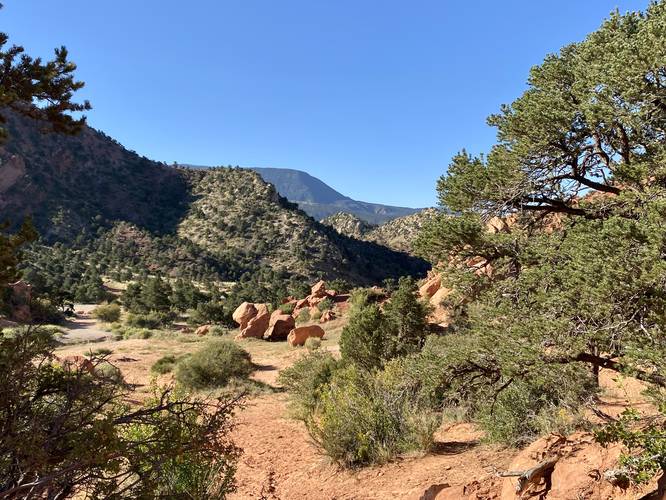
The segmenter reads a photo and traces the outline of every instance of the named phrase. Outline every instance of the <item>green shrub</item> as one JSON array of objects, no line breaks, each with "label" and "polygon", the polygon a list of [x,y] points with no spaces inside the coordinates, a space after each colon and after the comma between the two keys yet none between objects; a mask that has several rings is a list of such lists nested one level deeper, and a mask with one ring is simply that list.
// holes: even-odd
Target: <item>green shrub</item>
[{"label": "green shrub", "polygon": [[219,325],[212,325],[209,329],[209,335],[219,337],[219,336],[223,336],[229,333],[229,329]]},{"label": "green shrub", "polygon": [[310,311],[307,308],[300,311],[296,319],[296,323],[300,324],[309,322],[311,319]]},{"label": "green shrub", "polygon": [[310,314],[310,321],[317,321],[321,318],[322,314],[322,312],[321,311],[317,309]]},{"label": "green shrub", "polygon": [[382,330],[382,318],[380,308],[375,304],[359,304],[353,306],[350,312],[348,324],[343,329],[340,339],[340,351],[343,359],[349,361],[365,369],[370,370],[381,366],[385,349],[386,339]]},{"label": "green shrub", "polygon": [[319,311],[323,312],[327,310],[329,310],[333,307],[334,303],[331,298],[328,297],[323,300],[317,305]]},{"label": "green shrub", "polygon": [[106,305],[100,305],[93,309],[92,314],[95,318],[107,323],[113,323],[119,321],[121,316],[121,309],[119,305],[113,303]]},{"label": "green shrub", "polygon": [[352,365],[346,368],[336,371],[321,397],[321,402],[315,411],[315,416],[306,423],[312,436],[331,458],[341,465],[349,467],[386,462],[403,453],[420,450],[425,451],[431,447],[438,420],[433,413],[416,405],[410,393],[390,379],[384,379],[381,373],[373,374]]},{"label": "green shrub", "polygon": [[94,356],[107,356],[112,354],[113,350],[106,348],[97,348],[99,349],[91,350],[89,355]]},{"label": "green shrub", "polygon": [[174,368],[178,359],[173,355],[165,355],[159,359],[152,365],[151,370],[152,371],[159,374],[165,374],[171,372]]},{"label": "green shrub", "polygon": [[295,308],[295,303],[293,302],[290,302],[279,305],[278,308],[283,314],[292,314]]},{"label": "green shrub", "polygon": [[339,294],[345,294],[350,292],[351,286],[346,280],[342,279],[334,279],[329,282],[328,285],[329,288],[335,291]]},{"label": "green shrub", "polygon": [[569,388],[565,377],[544,381],[535,380],[515,382],[499,394],[495,400],[482,407],[476,417],[485,431],[487,440],[517,447],[524,446],[541,436],[552,433],[569,434],[585,425],[585,419],[583,413],[585,406],[585,383],[575,388],[575,383],[585,379],[584,375],[579,379],[575,379]]},{"label": "green shrub", "polygon": [[118,324],[112,324],[111,330],[114,334],[115,340],[140,339],[147,339],[152,337],[152,331],[148,329],[144,328],[131,327],[129,326]]},{"label": "green shrub", "polygon": [[95,375],[103,377],[117,384],[124,384],[124,378],[119,368],[112,364],[108,362],[101,362],[95,366]]},{"label": "green shrub", "polygon": [[232,309],[231,312],[226,309],[224,302],[211,301],[206,302],[200,302],[195,309],[188,310],[188,323],[192,325],[199,325],[217,323],[231,326],[235,325],[231,317]]},{"label": "green shrub", "polygon": [[320,401],[322,391],[329,382],[334,372],[340,364],[329,352],[316,351],[302,357],[290,367],[281,371],[278,380],[281,385],[290,393],[290,410],[295,418],[306,421],[310,419]]},{"label": "green shrub", "polygon": [[308,351],[314,351],[320,348],[322,343],[321,339],[316,337],[310,337],[308,338],[307,338],[304,345]]},{"label": "green shrub", "polygon": [[208,343],[190,356],[179,361],[176,367],[176,381],[187,389],[200,389],[222,387],[226,386],[232,378],[244,379],[249,377],[254,368],[249,354],[235,343],[230,341],[215,340]]},{"label": "green shrub", "polygon": [[173,313],[152,311],[146,314],[137,314],[131,313],[127,315],[126,324],[131,327],[151,329],[158,329],[164,326],[167,326],[172,323],[175,318]]}]

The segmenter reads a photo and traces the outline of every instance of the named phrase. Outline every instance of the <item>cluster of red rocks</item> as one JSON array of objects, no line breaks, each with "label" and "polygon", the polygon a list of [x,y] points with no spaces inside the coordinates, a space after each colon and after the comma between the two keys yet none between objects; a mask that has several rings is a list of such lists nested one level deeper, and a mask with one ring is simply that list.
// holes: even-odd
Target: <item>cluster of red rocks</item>
[{"label": "cluster of red rocks", "polygon": [[[286,298],[282,304],[293,304],[292,313],[283,312],[291,308],[279,308],[270,313],[267,304],[243,302],[235,311],[232,316],[233,320],[238,323],[240,332],[237,338],[261,338],[272,341],[278,341],[287,340],[290,345],[303,345],[309,337],[323,338],[325,332],[320,326],[312,324],[296,327],[296,319],[304,310],[308,310],[312,318],[320,303],[327,299],[337,304],[347,302],[348,295],[337,294],[336,291],[327,289],[325,281],[319,281],[311,289],[311,294],[301,300],[291,297]],[[333,308],[323,311],[318,321],[322,323],[336,318]]]}]

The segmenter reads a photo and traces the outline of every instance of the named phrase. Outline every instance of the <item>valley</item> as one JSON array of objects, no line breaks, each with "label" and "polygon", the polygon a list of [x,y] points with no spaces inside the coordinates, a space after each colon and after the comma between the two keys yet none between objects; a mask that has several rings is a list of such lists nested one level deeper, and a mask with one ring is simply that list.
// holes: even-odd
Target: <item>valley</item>
[{"label": "valley", "polygon": [[[203,1],[206,16],[190,6],[137,5],[130,16],[89,3],[83,8],[43,3],[44,15],[30,20],[31,44],[67,16],[65,37],[82,38],[88,74],[79,71],[62,46],[49,58],[33,55],[0,32],[0,423],[0,499],[467,500],[664,500],[666,489],[666,0],[657,0],[640,10],[612,11],[594,30],[584,23],[598,5],[577,3],[574,17],[533,2],[529,7],[568,43],[552,53],[553,35],[530,18],[530,30],[514,28],[527,7],[488,5],[469,15],[463,5],[428,4],[416,9],[379,8],[280,4],[242,13],[244,5]],[[328,165],[317,174],[370,200],[400,200],[415,207],[432,205],[421,184],[427,177],[438,207],[420,209],[354,200],[304,170],[208,166],[151,160],[88,124],[89,95],[100,99],[96,123],[107,123],[125,142],[162,158],[240,159],[248,165]],[[454,73],[484,59],[491,86],[463,83]],[[508,104],[483,101],[489,93],[515,96]],[[495,134],[469,126],[482,113]],[[98,88],[89,92],[76,74],[91,75]],[[68,26],[76,16],[86,17],[95,30],[85,25]],[[441,45],[448,67],[433,63]],[[536,66],[525,46],[544,54]],[[572,42],[567,27],[589,35]],[[455,41],[443,38],[446,24]],[[504,40],[507,28],[519,38]]]}]

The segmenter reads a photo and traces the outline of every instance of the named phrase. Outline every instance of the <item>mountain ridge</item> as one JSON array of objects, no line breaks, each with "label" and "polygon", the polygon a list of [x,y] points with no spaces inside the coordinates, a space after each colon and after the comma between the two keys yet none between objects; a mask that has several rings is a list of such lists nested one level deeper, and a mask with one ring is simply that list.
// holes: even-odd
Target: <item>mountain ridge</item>
[{"label": "mountain ridge", "polygon": [[[293,203],[297,203],[302,210],[315,219],[320,221],[331,215],[341,212],[351,213],[368,223],[378,225],[396,218],[414,214],[423,209],[380,204],[355,200],[339,192],[318,178],[304,171],[295,169],[266,167],[248,167],[248,169],[258,172],[266,182],[273,184],[279,193]],[[206,169],[211,167],[187,164],[181,165],[197,169]]]}]

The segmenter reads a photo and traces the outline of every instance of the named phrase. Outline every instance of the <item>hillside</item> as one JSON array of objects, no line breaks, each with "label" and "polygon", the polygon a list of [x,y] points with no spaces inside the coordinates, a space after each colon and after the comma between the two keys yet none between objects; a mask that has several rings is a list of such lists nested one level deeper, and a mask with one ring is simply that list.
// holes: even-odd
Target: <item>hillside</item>
[{"label": "hillside", "polygon": [[410,273],[421,274],[426,268],[426,263],[375,244],[357,241],[340,235],[313,220],[283,198],[254,171],[226,168],[203,170],[173,168],[137,155],[103,134],[88,128],[75,138],[41,133],[33,120],[10,115],[8,124],[10,139],[0,150],[0,209],[17,223],[31,215],[47,246],[58,242],[82,252],[87,260],[106,263],[107,267],[155,270],[178,276],[207,276],[220,279],[234,279],[245,271],[265,267],[307,277],[341,277],[357,283],[377,282],[386,277]]},{"label": "hillside", "polygon": [[379,225],[370,225],[352,214],[341,212],[325,218],[322,223],[332,227],[340,233],[361,240],[377,243],[395,250],[409,253],[413,251],[412,246],[424,224],[431,220],[437,215],[438,211],[432,207],[413,214],[391,220]]}]

